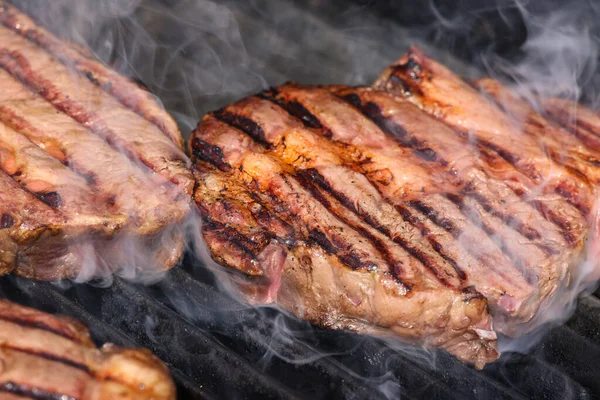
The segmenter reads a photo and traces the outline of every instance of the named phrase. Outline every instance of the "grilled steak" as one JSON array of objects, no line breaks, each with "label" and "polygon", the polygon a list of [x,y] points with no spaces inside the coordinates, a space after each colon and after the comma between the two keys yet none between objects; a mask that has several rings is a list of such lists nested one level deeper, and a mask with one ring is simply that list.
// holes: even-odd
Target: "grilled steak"
[{"label": "grilled steak", "polygon": [[91,263],[112,268],[137,262],[131,249],[139,246],[149,252],[148,261],[154,261],[159,268],[172,267],[178,260],[184,247],[180,231],[172,227],[188,215],[193,181],[182,146],[182,138],[174,121],[161,107],[154,97],[134,83],[105,67],[78,48],[65,44],[6,2],[0,1],[0,165],[0,273],[14,272],[24,276],[45,279],[71,277],[81,273],[82,266]]},{"label": "grilled steak", "polygon": [[[599,148],[565,132],[555,121],[536,113],[526,102],[516,97],[510,103],[521,118],[520,127],[498,96],[515,96],[495,81],[485,80],[469,84],[414,49],[383,73],[373,88],[336,86],[322,87],[288,84],[245,99],[204,117],[190,139],[197,183],[194,199],[204,220],[203,235],[214,260],[241,272],[240,286],[252,301],[267,303],[275,301],[298,316],[323,327],[345,329],[384,335],[395,334],[407,340],[443,348],[478,367],[497,358],[496,332],[518,336],[540,323],[540,312],[556,292],[572,278],[574,261],[581,257],[590,228],[599,164],[596,157]],[[472,86],[488,89],[486,97]]]},{"label": "grilled steak", "polygon": [[175,399],[175,389],[167,368],[147,350],[121,349],[109,344],[99,349],[94,345],[86,328],[78,322],[65,317],[54,316],[0,299],[0,398],[73,399],[85,400],[100,399],[149,399],[162,400]]}]

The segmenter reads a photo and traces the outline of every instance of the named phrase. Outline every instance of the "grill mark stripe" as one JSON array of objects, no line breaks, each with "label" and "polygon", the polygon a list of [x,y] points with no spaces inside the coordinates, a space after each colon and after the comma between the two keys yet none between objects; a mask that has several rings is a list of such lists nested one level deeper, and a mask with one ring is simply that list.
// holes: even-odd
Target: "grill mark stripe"
[{"label": "grill mark stripe", "polygon": [[12,346],[5,344],[1,344],[0,348],[4,348],[38,357],[52,362],[56,362],[76,369],[80,370],[93,377],[91,370],[85,365],[65,358],[60,356],[49,353],[36,351]]},{"label": "grill mark stripe", "polygon": [[[9,52],[4,49],[0,49],[0,67],[20,82],[31,91],[38,94],[52,105],[59,111],[69,116],[79,123],[91,132],[101,137],[115,150],[124,154],[135,163],[141,161],[153,174],[156,167],[141,154],[137,154],[134,150],[123,144],[117,144],[119,141],[111,131],[104,127],[89,122],[96,119],[93,111],[89,112],[83,107],[70,101],[67,96],[59,92],[51,82],[39,77],[29,68],[29,64],[21,55]],[[176,179],[172,178],[171,180],[174,184],[178,183]]]},{"label": "grill mark stripe", "polygon": [[466,274],[451,257],[446,254],[442,246],[431,233],[428,228],[419,221],[414,216],[409,208],[401,205],[396,205],[395,207],[402,216],[404,220],[419,229],[424,237],[425,237],[439,255],[451,265],[462,281],[466,281],[467,277]]},{"label": "grill mark stripe", "polygon": [[26,327],[42,330],[62,337],[75,342],[81,343],[77,338],[73,336],[44,324],[41,322],[34,322],[15,317],[11,317],[3,315],[0,315],[0,320]]},{"label": "grill mark stripe", "polygon": [[221,110],[213,113],[213,116],[219,120],[231,126],[240,130],[245,133],[256,142],[258,143],[267,149],[273,149],[273,145],[266,139],[263,129],[257,123],[246,117],[226,111]]},{"label": "grill mark stripe", "polygon": [[316,183],[343,205],[372,227],[386,236],[399,245],[412,256],[421,262],[421,264],[431,271],[438,280],[444,285],[450,287],[451,285],[443,272],[436,266],[434,261],[426,254],[417,248],[410,245],[407,240],[399,236],[394,236],[388,228],[380,224],[368,215],[360,212],[353,203],[343,194],[334,189],[318,171],[310,169],[305,172],[309,175],[311,180]]},{"label": "grill mark stripe", "polygon": [[53,208],[52,209],[52,210],[62,216],[62,212],[57,208],[53,207],[45,202],[41,199],[34,193],[28,190],[23,186],[17,182],[13,176],[5,172],[4,170],[0,169],[0,174],[3,174],[15,183],[14,189],[21,190],[29,195],[28,197],[32,198],[32,200],[36,200],[43,204],[44,206]]},{"label": "grill mark stripe", "polygon": [[416,200],[408,201],[408,205],[417,210],[427,217],[438,226],[444,229],[452,235],[457,240],[463,232],[451,221],[443,216],[440,216],[436,210],[420,201]]},{"label": "grill mark stripe", "polygon": [[[558,116],[550,112],[548,112],[544,115],[548,118],[559,125],[582,142],[585,146],[589,148],[593,151],[598,151],[600,148],[600,133],[596,133],[595,131],[588,129],[584,126],[585,124],[581,124],[580,121],[574,121],[573,120],[574,124],[570,124],[565,122]],[[591,162],[592,164],[597,165],[599,164]]]},{"label": "grill mark stripe", "polygon": [[[376,267],[361,260],[361,257],[357,254],[355,249],[350,245],[351,250],[347,250],[340,247],[340,241],[336,242],[335,237],[330,240],[325,233],[315,228],[309,230],[309,238],[314,240],[327,252],[336,256],[345,264],[354,270],[372,270]],[[281,175],[287,185],[291,187],[288,177],[285,175]],[[337,219],[336,215],[330,209],[330,207],[325,207],[327,211]],[[276,198],[278,202],[282,202],[273,192],[272,197]],[[301,187],[303,182],[295,177],[298,182]],[[347,245],[347,243],[344,239],[342,245]],[[313,192],[309,190],[310,193],[315,197]],[[351,227],[345,224],[344,225],[351,229]],[[342,220],[337,220],[344,223]],[[316,197],[319,202],[321,201]]]},{"label": "grill mark stripe", "polygon": [[374,122],[382,131],[389,134],[400,146],[412,149],[414,154],[420,158],[428,162],[436,162],[445,167],[449,165],[448,161],[439,156],[434,150],[429,147],[423,142],[414,137],[401,126],[390,119],[383,116],[378,105],[372,102],[363,105],[359,96],[353,93],[343,96],[339,96],[333,93],[339,98],[347,102],[367,118]]},{"label": "grill mark stripe", "polygon": [[[354,224],[335,210],[331,203],[311,182],[312,178],[310,174],[305,171],[299,171],[297,177],[302,186],[309,190],[313,196],[327,208],[334,216],[359,233],[369,241],[381,254],[386,261],[393,276],[399,284],[403,285],[408,290],[410,290],[410,286],[401,280],[400,276],[403,270],[403,266],[400,260],[395,260],[392,256],[386,244],[372,234],[366,229],[360,225]],[[343,207],[348,208],[342,201],[338,200]]]},{"label": "grill mark stripe", "polygon": [[96,177],[94,173],[90,172],[85,172],[81,170],[71,162],[67,156],[62,160],[54,155],[45,150],[32,140],[27,131],[31,132],[39,130],[31,125],[24,119],[13,112],[7,107],[0,104],[0,121],[22,135],[26,137],[41,150],[58,161],[62,164],[81,177],[91,186],[96,186]]},{"label": "grill mark stripe", "polygon": [[270,101],[282,108],[294,117],[300,120],[307,128],[320,129],[324,128],[320,120],[307,110],[301,103],[293,101],[282,101],[276,97],[279,93],[275,87],[265,92],[261,93],[256,96],[269,101]]},{"label": "grill mark stripe", "polygon": [[10,178],[14,181],[18,188],[32,196],[39,201],[45,205],[51,207],[55,211],[60,213],[60,208],[62,205],[62,200],[57,192],[39,193],[32,192],[23,185],[16,179],[14,175],[8,174],[5,170],[0,169],[0,173],[1,172]]},{"label": "grill mark stripe", "polygon": [[126,95],[120,94],[119,89],[109,80],[108,84],[102,85],[98,79],[94,76],[94,72],[87,68],[80,62],[71,59],[66,55],[52,50],[52,44],[45,38],[37,32],[29,30],[26,32],[19,28],[19,24],[15,22],[16,16],[9,13],[13,10],[4,9],[4,12],[0,12],[0,24],[36,45],[51,55],[57,60],[67,67],[73,67],[76,69],[92,83],[100,88],[106,93],[116,99],[122,106],[133,111],[138,115],[154,125],[169,139],[173,140],[164,122],[154,116],[143,112],[138,103],[127,99]]},{"label": "grill mark stripe", "polygon": [[[462,213],[473,225],[481,228],[493,242],[497,244],[503,253],[531,285],[538,283],[537,282],[535,271],[525,267],[525,262],[519,253],[515,253],[511,252],[508,245],[503,237],[487,223],[483,220],[477,217],[474,213],[467,210],[463,201],[465,197],[458,196],[447,192],[446,197],[460,209]],[[499,271],[500,275],[503,275],[502,271]],[[539,246],[541,250],[544,250]]]},{"label": "grill mark stripe", "polygon": [[[564,167],[583,181],[587,181],[587,177],[584,172],[567,163],[566,160],[554,151],[551,151],[549,155],[554,162]],[[523,131],[527,134],[535,138],[536,134],[531,131],[532,127],[539,129],[543,131],[545,127],[544,121],[540,115],[534,114],[533,116],[528,115]],[[510,113],[505,104],[500,101],[498,97],[493,94],[486,94],[484,90],[483,94],[485,95],[486,99],[490,101],[506,114]],[[598,160],[591,160],[588,158],[576,154],[575,156],[578,160],[592,165],[598,168]],[[462,79],[462,80],[477,91],[482,92],[482,89],[477,86],[474,81]],[[578,145],[586,145],[583,141],[579,139]],[[568,132],[577,138],[578,137],[568,130],[565,130]],[[551,120],[546,121],[550,122]]]},{"label": "grill mark stripe", "polygon": [[[487,147],[495,152],[508,162],[515,167],[515,169],[531,179],[539,181],[543,179],[541,174],[534,165],[519,165],[521,159],[512,153],[507,149],[497,146],[490,142],[482,138],[478,137],[477,140],[478,144]],[[582,214],[587,215],[589,211],[588,207],[580,201],[568,190],[557,190],[554,191],[579,210]],[[396,66],[392,68],[393,74],[403,70],[404,66]],[[419,88],[418,84],[414,84],[410,89]],[[395,75],[392,75],[398,80],[407,83]],[[447,125],[451,128],[456,131],[455,127],[448,124]],[[465,135],[462,133],[457,131],[459,135]],[[442,122],[446,123],[447,122],[442,119]]]},{"label": "grill mark stripe", "polygon": [[16,384],[12,382],[6,382],[0,386],[0,392],[7,393],[36,400],[77,400],[77,398],[72,397],[57,393],[48,392],[37,388],[32,388],[28,386]]},{"label": "grill mark stripe", "polygon": [[[520,220],[510,215],[508,215],[499,212],[492,207],[486,199],[476,193],[471,193],[467,194],[474,199],[483,207],[485,211],[498,218],[511,228],[514,229],[525,237],[530,240],[540,240],[542,237],[538,231],[528,226]],[[539,243],[538,247],[548,255],[555,255],[558,251],[549,246]]]},{"label": "grill mark stripe", "polygon": [[218,237],[231,243],[255,260],[262,245],[253,241],[235,229],[229,226],[227,226],[219,222],[209,219],[211,217],[204,217],[208,220],[202,228],[209,230],[218,236]]},{"label": "grill mark stripe", "polygon": [[202,160],[210,163],[223,172],[227,172],[231,170],[231,166],[225,161],[224,155],[222,149],[217,146],[212,145],[204,141],[197,137],[192,140],[192,148],[193,154],[197,157]]}]

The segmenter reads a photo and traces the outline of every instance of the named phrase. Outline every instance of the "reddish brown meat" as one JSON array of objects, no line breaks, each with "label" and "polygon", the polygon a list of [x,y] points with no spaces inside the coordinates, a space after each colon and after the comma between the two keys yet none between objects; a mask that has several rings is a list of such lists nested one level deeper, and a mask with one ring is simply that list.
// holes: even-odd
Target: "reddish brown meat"
[{"label": "reddish brown meat", "polygon": [[0,299],[0,383],[0,397],[21,396],[28,398],[73,398],[81,400],[112,399],[147,399],[162,400],[175,399],[175,389],[167,368],[147,350],[120,349],[108,344],[100,349],[95,347],[86,328],[78,322],[64,317],[50,315]]},{"label": "reddish brown meat", "polygon": [[10,272],[40,279],[52,279],[77,276],[83,266],[93,263],[113,269],[137,261],[131,249],[139,249],[160,269],[172,267],[179,260],[183,247],[182,233],[173,226],[188,216],[193,179],[187,167],[187,158],[181,148],[182,139],[174,122],[150,94],[76,49],[63,43],[4,1],[0,1],[0,81],[3,89],[0,96],[0,195],[4,200],[0,206],[0,273]]}]

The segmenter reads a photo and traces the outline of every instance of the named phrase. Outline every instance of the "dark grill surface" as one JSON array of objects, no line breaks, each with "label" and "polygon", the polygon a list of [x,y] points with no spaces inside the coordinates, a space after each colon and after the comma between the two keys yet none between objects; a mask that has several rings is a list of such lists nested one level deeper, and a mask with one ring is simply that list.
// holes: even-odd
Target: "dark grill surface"
[{"label": "dark grill surface", "polygon": [[[5,277],[0,280],[0,296],[51,312],[57,312],[74,316],[87,324],[98,342],[112,342],[120,345],[149,347],[169,365],[176,381],[181,398],[236,398],[321,399],[342,398],[355,399],[378,398],[451,398],[586,399],[600,396],[600,299],[593,295],[581,299],[574,315],[565,325],[556,327],[527,355],[505,354],[501,360],[480,371],[467,367],[440,350],[427,359],[423,350],[347,333],[316,330],[271,308],[249,309],[214,288],[211,275],[188,260],[188,267],[172,270],[159,284],[148,287],[131,284],[118,279],[106,289],[90,285],[59,285]],[[286,332],[294,332],[293,338]]]},{"label": "dark grill surface", "polygon": [[[189,257],[182,266],[170,272],[162,282],[148,287],[117,280],[110,286],[39,283],[11,277],[0,277],[0,296],[48,311],[72,315],[88,325],[96,341],[150,348],[169,365],[176,380],[181,398],[243,398],[280,399],[453,398],[582,399],[600,397],[600,299],[593,294],[581,299],[573,317],[563,325],[555,327],[525,355],[512,353],[481,371],[468,368],[441,350],[430,355],[418,348],[347,333],[317,330],[272,308],[250,309],[216,288],[213,276],[198,262]],[[370,83],[380,70],[400,56],[410,42],[425,46],[437,58],[469,75],[479,72],[440,49],[449,49],[460,58],[478,66],[477,54],[485,49],[519,58],[518,47],[528,34],[517,21],[509,31],[505,21],[477,2],[484,14],[473,16],[473,1],[450,1],[455,10],[469,10],[467,20],[454,19],[451,5],[440,8],[455,24],[437,24],[429,6],[420,10],[415,4],[424,2],[377,0],[344,1],[304,0],[227,0],[214,3],[202,0],[153,0],[137,2],[56,0],[53,10],[40,0],[14,1],[63,35],[84,39],[99,57],[146,84],[174,114],[187,134],[205,112],[217,109],[248,94],[291,79],[306,83]],[[593,101],[599,87],[597,70],[585,71],[578,77],[587,97]],[[597,22],[593,2],[574,1],[572,10],[584,3],[593,7],[586,15]],[[140,4],[135,10],[115,5]],[[503,14],[504,18],[515,14],[513,8]]]}]

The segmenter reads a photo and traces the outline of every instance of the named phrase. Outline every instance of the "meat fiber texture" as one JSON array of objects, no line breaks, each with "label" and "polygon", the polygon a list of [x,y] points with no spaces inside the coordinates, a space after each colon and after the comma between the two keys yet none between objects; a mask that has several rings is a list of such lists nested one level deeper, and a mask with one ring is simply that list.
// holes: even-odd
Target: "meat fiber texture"
[{"label": "meat fiber texture", "polygon": [[93,344],[88,331],[81,323],[66,317],[51,315],[0,299],[0,399],[15,399],[28,398],[97,400],[104,399],[139,400],[174,400],[176,396],[174,384],[165,365],[147,350],[139,349],[124,349],[108,344],[99,349]]},{"label": "meat fiber texture", "polygon": [[493,96],[512,93],[494,80],[467,83],[414,48],[380,76],[374,87],[306,86],[290,83],[245,99],[205,116],[189,139],[197,187],[193,197],[204,220],[203,235],[214,260],[241,273],[240,287],[253,303],[274,303],[321,327],[399,337],[403,340],[442,348],[479,368],[498,357],[497,333],[518,336],[532,329],[558,289],[568,284],[584,254],[586,238],[594,238],[595,189],[599,176],[598,116],[585,109],[588,126],[583,133],[557,123],[565,106],[557,100],[547,104],[555,118],[543,115],[515,96],[514,103],[523,119],[523,130]]},{"label": "meat fiber texture", "polygon": [[183,150],[183,141],[177,126],[153,95],[98,62],[78,47],[64,43],[6,2],[0,1],[0,175],[0,274],[13,273],[30,278],[45,279],[72,278],[83,274],[89,277],[106,274],[126,265],[136,270],[148,267],[163,270],[174,266],[180,258],[184,245],[180,224],[189,213],[193,182],[188,160]]}]

